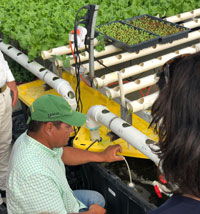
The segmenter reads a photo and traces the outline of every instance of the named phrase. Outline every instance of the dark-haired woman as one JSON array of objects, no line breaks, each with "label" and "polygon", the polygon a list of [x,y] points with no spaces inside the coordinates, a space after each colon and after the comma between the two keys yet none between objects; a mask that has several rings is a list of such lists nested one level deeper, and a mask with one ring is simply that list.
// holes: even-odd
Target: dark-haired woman
[{"label": "dark-haired woman", "polygon": [[168,61],[163,67],[158,83],[160,91],[159,96],[152,107],[152,113],[153,119],[151,125],[154,125],[159,137],[159,151],[156,151],[160,158],[160,167],[173,195],[160,207],[153,211],[149,212],[149,214],[200,214],[200,53],[182,55]]}]

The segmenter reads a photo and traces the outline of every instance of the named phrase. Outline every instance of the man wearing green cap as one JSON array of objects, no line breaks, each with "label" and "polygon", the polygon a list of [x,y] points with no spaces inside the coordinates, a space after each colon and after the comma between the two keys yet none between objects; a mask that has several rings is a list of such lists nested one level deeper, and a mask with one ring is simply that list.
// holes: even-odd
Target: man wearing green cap
[{"label": "man wearing green cap", "polygon": [[76,148],[66,146],[69,140],[70,134],[73,130],[72,126],[81,126],[86,122],[86,117],[84,114],[74,111],[65,100],[61,97],[53,95],[44,95],[34,101],[30,108],[30,114],[28,120],[28,130],[18,138],[14,145],[9,164],[9,171],[7,183],[7,206],[9,214],[40,214],[44,213],[59,214],[76,213],[101,214],[105,213],[103,196],[94,191],[82,190],[72,191],[67,181],[65,171],[65,165],[76,165],[91,162],[109,162],[122,160],[122,156],[117,156],[117,152],[121,152],[121,148],[119,145],[111,146],[99,153],[81,150]]}]

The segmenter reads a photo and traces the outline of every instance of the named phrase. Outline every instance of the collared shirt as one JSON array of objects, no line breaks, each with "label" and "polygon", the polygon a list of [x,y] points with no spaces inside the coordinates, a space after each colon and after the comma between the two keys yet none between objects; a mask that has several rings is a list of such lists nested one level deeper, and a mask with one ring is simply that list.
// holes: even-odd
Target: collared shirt
[{"label": "collared shirt", "polygon": [[4,57],[1,51],[0,52],[0,88],[4,86],[6,82],[9,82],[14,81],[14,78],[12,73],[10,69],[9,68],[8,64],[4,58]]},{"label": "collared shirt", "polygon": [[65,167],[61,157],[63,152],[63,148],[54,148],[53,151],[32,138],[25,133],[23,133],[17,140],[14,145],[9,164],[7,187],[7,208],[9,214],[38,214],[42,213],[57,214],[78,213],[80,209],[85,208],[85,205],[81,203],[78,199],[76,199],[67,181],[65,171]]}]

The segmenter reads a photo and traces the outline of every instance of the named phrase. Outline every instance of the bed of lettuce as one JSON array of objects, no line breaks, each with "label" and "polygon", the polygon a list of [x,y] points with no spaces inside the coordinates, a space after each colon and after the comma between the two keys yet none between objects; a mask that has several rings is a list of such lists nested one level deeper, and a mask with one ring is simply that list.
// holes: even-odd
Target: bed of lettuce
[{"label": "bed of lettuce", "polygon": [[73,28],[75,16],[79,8],[88,4],[99,4],[99,10],[97,18],[97,24],[103,24],[112,21],[125,19],[144,14],[165,16],[170,16],[192,10],[200,7],[200,1],[196,0],[178,0],[180,1],[172,0],[72,0],[29,0],[0,0],[0,32],[3,36],[3,40],[7,43],[11,40],[16,41],[21,48],[27,50],[30,61],[40,55],[42,50],[47,50],[51,48],[68,44],[68,34]]}]

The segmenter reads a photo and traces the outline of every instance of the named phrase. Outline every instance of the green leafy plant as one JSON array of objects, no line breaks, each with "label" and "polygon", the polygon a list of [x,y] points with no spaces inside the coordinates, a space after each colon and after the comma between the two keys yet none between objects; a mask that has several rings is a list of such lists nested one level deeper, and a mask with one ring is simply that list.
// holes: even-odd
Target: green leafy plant
[{"label": "green leafy plant", "polygon": [[63,62],[63,66],[65,67],[69,67],[70,65],[70,60],[74,58],[67,55],[55,56],[57,55],[51,55],[57,59],[62,61]]},{"label": "green leafy plant", "polygon": [[42,50],[47,50],[56,47],[62,46],[68,44],[68,34],[73,29],[75,16],[79,8],[88,4],[99,4],[99,9],[97,19],[97,25],[103,24],[112,21],[125,19],[144,14],[148,14],[154,16],[159,14],[161,18],[163,15],[170,16],[192,10],[200,7],[200,1],[194,0],[181,0],[177,1],[173,0],[109,0],[76,0],[72,1],[68,0],[42,0],[38,1],[34,0],[0,0],[0,31],[4,36],[4,42],[8,43],[11,40],[18,41],[21,48],[26,50],[28,53],[29,59],[32,60],[40,55]]},{"label": "green leafy plant", "polygon": [[37,78],[33,75],[33,74],[26,70],[26,69],[16,62],[12,60],[8,60],[9,68],[11,69],[11,73],[12,72],[16,82],[19,83],[29,82]]},{"label": "green leafy plant", "polygon": [[95,45],[95,49],[99,52],[103,51],[104,49],[105,51],[105,47],[104,36],[101,34],[100,33],[97,37],[98,42],[96,46]]}]

